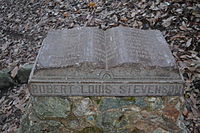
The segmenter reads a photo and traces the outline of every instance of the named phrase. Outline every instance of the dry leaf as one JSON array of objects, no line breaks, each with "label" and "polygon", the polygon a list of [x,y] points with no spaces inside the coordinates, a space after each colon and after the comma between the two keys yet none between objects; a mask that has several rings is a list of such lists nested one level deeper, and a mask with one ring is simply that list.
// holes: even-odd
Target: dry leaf
[{"label": "dry leaf", "polygon": [[186,47],[189,47],[191,45],[192,39],[191,37],[186,43]]},{"label": "dry leaf", "polygon": [[23,104],[19,103],[20,104],[16,104],[15,107],[16,107],[22,111],[23,113],[25,111],[24,106]]},{"label": "dry leaf", "polygon": [[171,25],[171,21],[175,18],[174,17],[173,15],[172,17],[170,17],[166,19],[164,19],[162,25],[165,27],[167,27]]},{"label": "dry leaf", "polygon": [[200,18],[200,13],[198,12],[192,12],[192,13],[195,17]]},{"label": "dry leaf", "polygon": [[90,2],[89,4],[88,2],[88,7],[93,8],[97,6],[95,2]]},{"label": "dry leaf", "polygon": [[14,78],[15,78],[18,72],[19,68],[17,65],[11,72],[11,77]]},{"label": "dry leaf", "polygon": [[182,25],[179,27],[180,29],[185,31],[186,29],[187,31],[187,27],[185,23],[186,22],[182,22]]},{"label": "dry leaf", "polygon": [[65,17],[69,17],[69,13],[68,12],[64,12],[63,15]]},{"label": "dry leaf", "polygon": [[122,17],[121,20],[123,22],[127,22],[129,20],[125,17]]},{"label": "dry leaf", "polygon": [[1,49],[3,50],[3,51],[7,49],[7,47],[11,44],[9,43],[4,43]]},{"label": "dry leaf", "polygon": [[187,117],[189,112],[188,111],[186,108],[184,108],[183,113],[184,116]]}]

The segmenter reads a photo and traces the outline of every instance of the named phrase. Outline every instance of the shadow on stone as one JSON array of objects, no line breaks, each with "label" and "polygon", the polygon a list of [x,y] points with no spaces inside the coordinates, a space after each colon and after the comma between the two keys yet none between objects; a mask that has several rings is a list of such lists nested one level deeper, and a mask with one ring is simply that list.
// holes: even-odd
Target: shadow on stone
[{"label": "shadow on stone", "polygon": [[82,130],[77,133],[103,133],[103,132],[100,128],[96,127],[87,127]]}]

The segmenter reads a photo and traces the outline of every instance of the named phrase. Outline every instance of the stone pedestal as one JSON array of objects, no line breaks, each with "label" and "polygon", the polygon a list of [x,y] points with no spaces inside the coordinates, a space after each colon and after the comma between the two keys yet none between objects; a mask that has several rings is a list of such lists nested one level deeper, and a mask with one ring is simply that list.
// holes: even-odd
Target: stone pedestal
[{"label": "stone pedestal", "polygon": [[[49,32],[43,43],[43,44],[31,73],[29,81],[29,89],[32,96],[26,114],[22,120],[22,126],[19,130],[19,133],[43,133],[47,132],[54,133],[168,133],[184,133],[183,126],[180,121],[180,112],[182,105],[178,96],[182,96],[183,92],[183,80],[176,65],[175,60],[161,32],[154,30],[150,30],[146,31],[142,30],[119,26],[105,31],[97,28],[86,27],[53,31]],[[128,96],[138,96],[136,97],[126,97]]]},{"label": "stone pedestal", "polygon": [[21,133],[75,133],[173,133],[182,133],[186,132],[184,126],[181,122],[181,118],[180,111],[182,107],[182,103],[180,101],[180,97],[171,97],[31,97],[29,103],[27,107],[27,111],[22,120],[21,127],[18,132]]}]

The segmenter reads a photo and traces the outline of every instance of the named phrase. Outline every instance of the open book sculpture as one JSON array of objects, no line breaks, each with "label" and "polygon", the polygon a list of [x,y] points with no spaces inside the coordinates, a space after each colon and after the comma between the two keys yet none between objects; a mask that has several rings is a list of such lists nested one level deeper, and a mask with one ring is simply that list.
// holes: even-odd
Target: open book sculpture
[{"label": "open book sculpture", "polygon": [[49,32],[43,43],[37,58],[29,80],[29,85],[31,94],[37,96],[115,96],[163,96],[182,95],[183,91],[183,80],[176,65],[175,60],[167,44],[160,31],[154,30],[142,30],[124,27],[119,26],[119,27],[112,28],[105,31],[97,28],[87,27],[61,30],[57,30]]}]

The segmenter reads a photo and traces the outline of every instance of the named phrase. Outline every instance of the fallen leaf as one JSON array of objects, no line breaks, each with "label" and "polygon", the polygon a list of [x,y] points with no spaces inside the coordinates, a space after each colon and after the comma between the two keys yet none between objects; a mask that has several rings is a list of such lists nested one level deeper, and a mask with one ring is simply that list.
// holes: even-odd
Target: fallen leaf
[{"label": "fallen leaf", "polygon": [[90,2],[89,4],[88,2],[88,7],[93,8],[97,6],[95,2]]},{"label": "fallen leaf", "polygon": [[195,17],[200,18],[200,13],[198,12],[192,12],[192,13]]},{"label": "fallen leaf", "polygon": [[125,17],[122,17],[121,20],[123,22],[127,22],[129,20]]},{"label": "fallen leaf", "polygon": [[184,116],[187,117],[189,112],[188,111],[186,108],[184,108],[183,113]]},{"label": "fallen leaf", "polygon": [[65,17],[69,17],[69,13],[68,12],[64,12],[63,15]]},{"label": "fallen leaf", "polygon": [[10,43],[4,43],[2,47],[2,49],[3,51],[7,49],[8,46],[9,48]]},{"label": "fallen leaf", "polygon": [[11,72],[11,77],[14,78],[15,78],[18,72],[19,68],[17,65]]},{"label": "fallen leaf", "polygon": [[192,39],[191,37],[186,43],[186,47],[189,47],[191,45]]},{"label": "fallen leaf", "polygon": [[187,30],[187,27],[185,23],[186,22],[182,22],[182,24],[179,28],[184,31]]},{"label": "fallen leaf", "polygon": [[171,21],[176,17],[173,16],[171,17],[170,17],[166,19],[164,19],[162,25],[165,27],[167,27],[171,25]]},{"label": "fallen leaf", "polygon": [[22,111],[23,113],[25,111],[24,108],[23,104],[19,103],[20,104],[16,104],[15,107],[16,107]]}]

